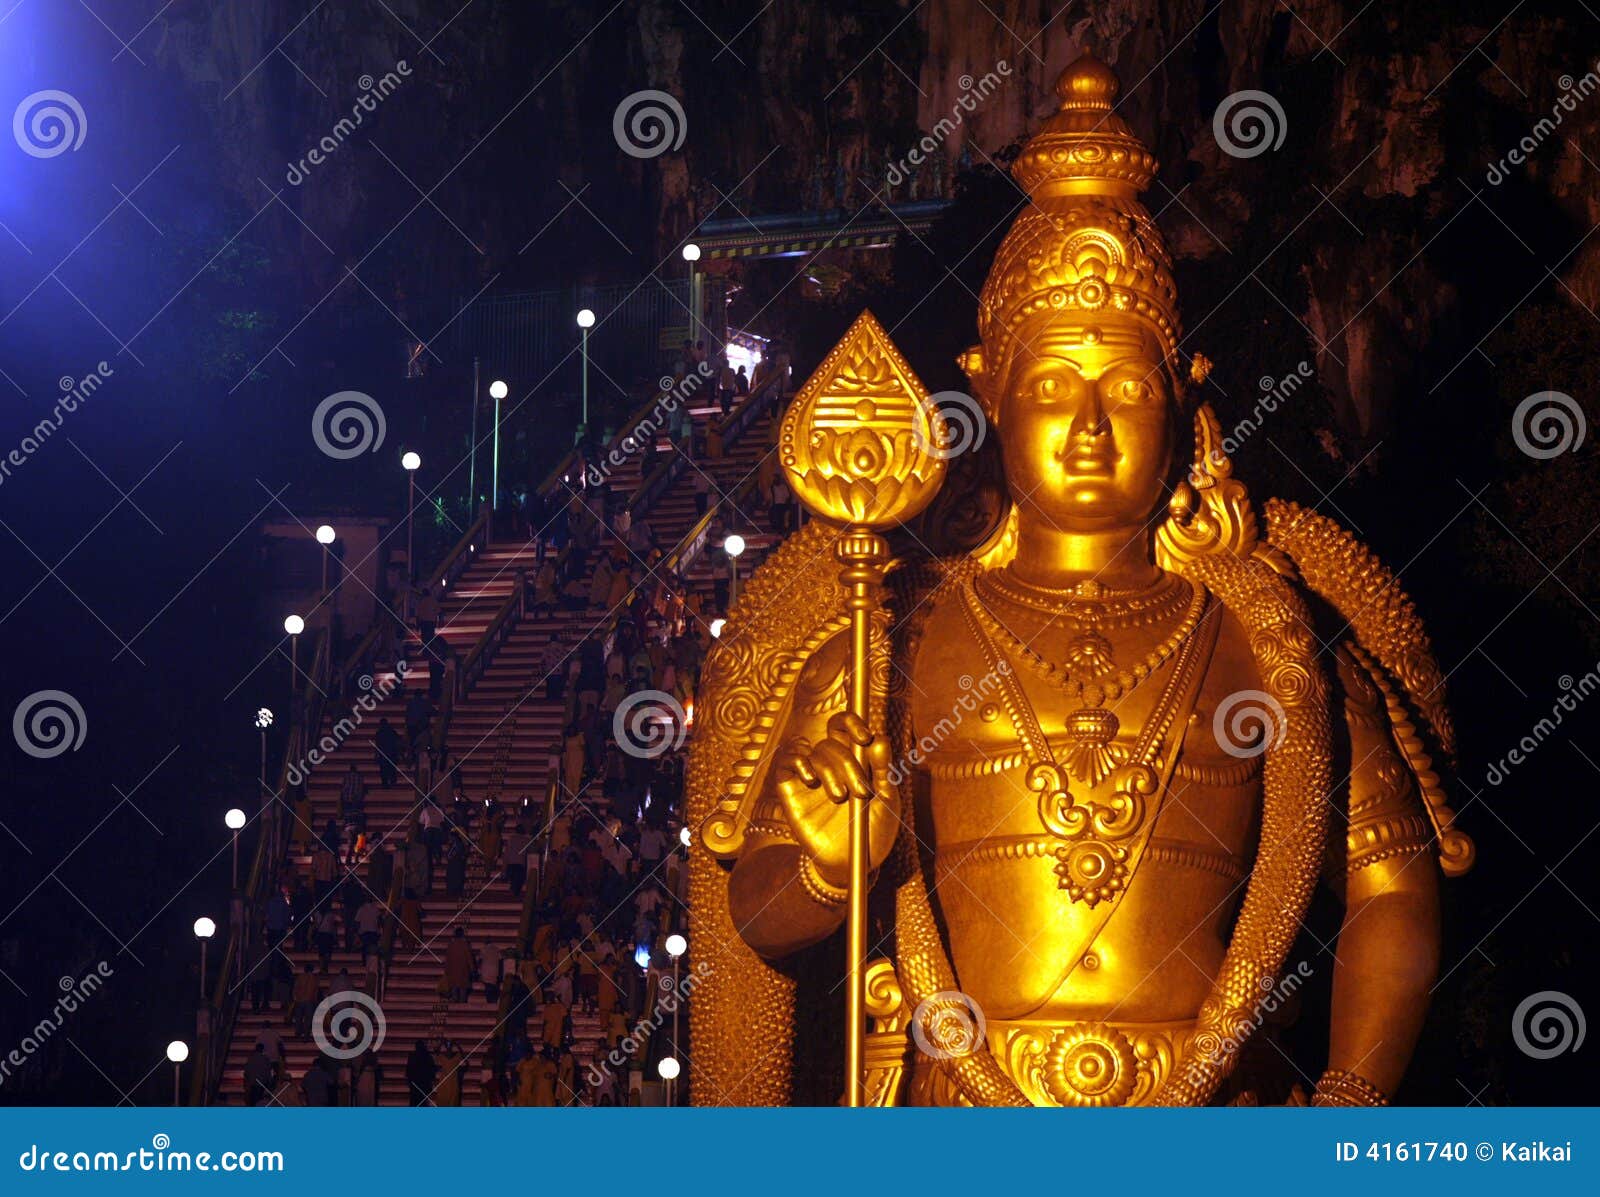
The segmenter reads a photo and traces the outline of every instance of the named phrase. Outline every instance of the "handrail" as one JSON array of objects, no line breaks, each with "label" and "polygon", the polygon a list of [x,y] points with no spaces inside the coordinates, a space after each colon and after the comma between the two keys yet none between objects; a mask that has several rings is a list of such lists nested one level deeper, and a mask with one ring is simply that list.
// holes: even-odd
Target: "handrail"
[{"label": "handrail", "polygon": [[190,1105],[210,1104],[220,1080],[241,998],[239,985],[230,984],[253,925],[256,908],[271,877],[274,862],[269,859],[273,843],[280,838],[270,831],[283,819],[277,807],[289,785],[290,766],[304,756],[303,746],[320,726],[323,710],[323,685],[329,676],[331,641],[325,630],[320,630],[303,694],[303,722],[290,728],[276,786],[264,817],[258,814],[256,847],[247,879],[241,893],[244,909],[240,924],[230,927],[227,949],[221,962],[208,1010],[210,1017],[209,1033],[199,1040],[196,1064],[191,1074]]},{"label": "handrail", "polygon": [[477,541],[480,534],[486,547],[492,537],[492,506],[486,503],[477,517],[450,551],[441,561],[424,584],[424,588],[431,589],[444,582],[447,588],[457,579],[470,562],[470,557],[477,547]]},{"label": "handrail", "polygon": [[456,678],[456,692],[463,698],[486,669],[496,650],[507,639],[526,609],[526,579],[524,570],[517,569],[511,593],[491,619],[477,642],[462,663]]}]

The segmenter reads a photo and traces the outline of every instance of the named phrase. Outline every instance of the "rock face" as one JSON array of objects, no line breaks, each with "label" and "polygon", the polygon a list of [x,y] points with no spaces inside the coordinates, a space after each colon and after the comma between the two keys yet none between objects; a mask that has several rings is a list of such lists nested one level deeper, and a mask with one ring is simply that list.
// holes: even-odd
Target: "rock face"
[{"label": "rock face", "polygon": [[[638,0],[609,11],[583,4],[396,0],[377,16],[340,5],[180,5],[160,16],[156,60],[179,77],[213,124],[222,180],[245,206],[280,188],[305,224],[278,251],[313,299],[358,260],[385,296],[436,290],[469,294],[490,279],[527,284],[613,271],[637,277],[701,219],[818,206],[858,209],[924,133],[938,148],[894,193],[947,191],[958,169],[991,166],[1054,105],[1050,87],[1062,67],[1090,46],[1117,69],[1125,87],[1120,111],[1157,151],[1164,168],[1148,199],[1187,271],[1185,296],[1193,350],[1254,341],[1268,328],[1277,353],[1260,368],[1274,378],[1310,359],[1331,408],[1323,444],[1352,463],[1392,430],[1397,394],[1434,385],[1405,366],[1435,368],[1439,336],[1480,303],[1507,306],[1543,273],[1525,269],[1562,227],[1583,231],[1600,213],[1593,137],[1600,112],[1585,86],[1600,25],[1524,4],[1504,20],[1487,5],[1309,3],[1112,0],[1092,5],[1014,0],[776,2],[751,16],[741,4]],[[646,87],[678,97],[687,123],[682,149],[651,158],[618,154],[609,119],[623,96]],[[413,72],[352,137],[297,185],[284,185],[286,168],[318,145],[361,94],[360,84],[405,60]],[[1250,158],[1227,153],[1212,128],[1220,103],[1243,90],[1268,93],[1275,148]],[[1441,261],[1459,238],[1484,233],[1491,256],[1513,260],[1487,294],[1471,294]],[[1600,299],[1600,245],[1571,237],[1556,275],[1575,303]],[[1504,160],[1527,137],[1533,151],[1522,164]],[[1538,118],[1557,113],[1560,126],[1536,134]]]}]

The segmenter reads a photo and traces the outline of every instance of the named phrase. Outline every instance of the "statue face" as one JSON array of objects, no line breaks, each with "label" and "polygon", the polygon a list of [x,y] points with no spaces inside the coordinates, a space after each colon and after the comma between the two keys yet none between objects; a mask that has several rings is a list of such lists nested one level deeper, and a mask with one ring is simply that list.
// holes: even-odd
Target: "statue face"
[{"label": "statue face", "polygon": [[1078,326],[1048,329],[1014,353],[1002,383],[998,425],[1009,488],[1023,518],[1042,517],[1063,530],[1100,531],[1144,524],[1161,501],[1174,447],[1170,406],[1174,401],[1156,337],[1140,327]]}]

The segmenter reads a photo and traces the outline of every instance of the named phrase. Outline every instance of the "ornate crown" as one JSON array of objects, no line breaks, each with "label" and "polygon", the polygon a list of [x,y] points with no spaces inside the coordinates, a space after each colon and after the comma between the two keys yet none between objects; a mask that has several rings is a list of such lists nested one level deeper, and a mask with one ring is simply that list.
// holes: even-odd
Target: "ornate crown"
[{"label": "ornate crown", "polygon": [[1039,315],[1079,313],[1085,318],[1101,312],[1137,317],[1156,333],[1175,376],[1179,376],[1177,346],[1181,331],[1170,256],[1160,232],[1137,197],[1154,177],[1156,158],[1111,108],[1120,87],[1110,67],[1086,52],[1062,73],[1055,86],[1062,107],[1025,146],[1012,169],[1031,200],[1004,238],[979,299],[979,332],[989,358],[988,368],[997,371],[1026,340],[1021,326]]}]

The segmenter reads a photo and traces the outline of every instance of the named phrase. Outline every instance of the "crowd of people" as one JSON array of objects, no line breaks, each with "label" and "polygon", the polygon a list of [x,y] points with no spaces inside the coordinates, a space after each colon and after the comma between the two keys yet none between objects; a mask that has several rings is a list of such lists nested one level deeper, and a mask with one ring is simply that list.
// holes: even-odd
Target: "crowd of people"
[{"label": "crowd of people", "polygon": [[[372,741],[380,787],[412,787],[410,824],[369,836],[366,780],[353,761],[340,778],[337,815],[318,826],[303,784],[291,789],[290,849],[310,858],[309,880],[292,872],[267,903],[243,965],[252,1010],[280,1014],[261,1031],[245,1066],[246,1100],[253,1104],[376,1104],[383,1091],[383,1063],[373,1050],[343,1061],[318,1053],[300,1078],[289,1075],[284,1034],[305,1039],[318,1003],[329,995],[356,990],[380,1001],[395,953],[423,950],[425,906],[441,895],[452,906],[493,886],[532,904],[531,934],[522,949],[472,941],[462,925],[443,946],[435,1026],[450,1026],[449,1008],[476,1001],[495,1007],[494,1034],[464,1045],[444,1032],[414,1042],[403,1067],[411,1104],[460,1105],[468,1076],[476,1076],[478,1100],[487,1105],[617,1105],[637,1103],[654,1061],[677,1050],[667,1027],[687,1026],[686,993],[671,985],[666,937],[684,929],[687,874],[683,826],[683,745],[713,619],[727,610],[730,577],[720,556],[709,597],[662,565],[665,552],[648,520],[631,514],[627,497],[585,473],[589,449],[563,499],[519,493],[511,517],[536,550],[530,575],[518,578],[534,618],[567,611],[583,618],[558,622],[529,691],[559,708],[561,732],[548,746],[549,791],[542,796],[469,795],[460,765],[432,733],[454,653],[438,631],[439,597],[425,588],[408,596],[429,680],[404,694],[400,727],[381,718]],[[755,505],[779,533],[797,525],[798,507],[769,451],[758,466]],[[656,452],[715,458],[723,452],[715,420],[696,428],[685,411]],[[711,372],[716,400],[724,411],[753,385],[720,356]],[[398,623],[380,631],[368,664],[374,673],[404,656],[408,637]],[[676,374],[703,376],[704,345],[685,343]],[[644,720],[616,718],[629,701],[650,704]],[[754,434],[774,445],[779,419]],[[710,504],[709,485],[695,492],[700,513]],[[292,948],[303,962],[296,971],[282,948]]]}]

